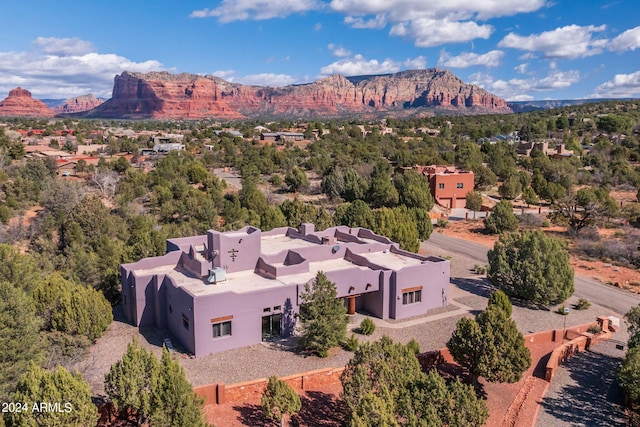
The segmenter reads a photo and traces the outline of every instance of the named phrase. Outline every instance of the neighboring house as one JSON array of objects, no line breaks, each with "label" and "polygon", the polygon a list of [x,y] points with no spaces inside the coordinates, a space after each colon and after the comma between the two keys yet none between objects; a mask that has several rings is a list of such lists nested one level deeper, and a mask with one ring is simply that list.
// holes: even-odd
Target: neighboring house
[{"label": "neighboring house", "polygon": [[77,162],[73,161],[59,160],[57,162],[57,176],[75,176],[77,173]]},{"label": "neighboring house", "polygon": [[[155,144],[152,151],[158,154],[165,154],[170,152],[171,151],[181,151],[185,150],[185,144],[175,143],[157,143],[159,144]],[[149,155],[147,154],[141,154],[144,155]]]},{"label": "neighboring house", "polygon": [[466,203],[466,196],[468,192],[473,191],[474,187],[474,172],[459,169],[454,166],[440,166],[436,165],[424,166],[416,166],[412,168],[428,178],[431,193],[436,203],[447,208],[455,208],[464,207]]},{"label": "neighboring house", "polygon": [[564,143],[555,143],[552,141],[539,141],[535,142],[529,141],[521,141],[516,150],[517,155],[530,156],[532,151],[535,149],[542,151],[546,155],[555,158],[564,158],[573,156],[573,150],[567,150]]},{"label": "neighboring house", "polygon": [[337,296],[344,300],[350,315],[359,310],[382,319],[402,319],[427,313],[430,309],[447,306],[450,271],[450,262],[439,257],[419,255],[401,250],[397,244],[367,229],[338,226],[315,233],[313,224],[302,224],[300,231],[286,226],[265,232],[253,227],[227,232],[209,231],[204,235],[167,240],[167,254],[143,259],[135,263],[121,265],[122,296],[124,313],[128,320],[138,327],[152,327],[169,330],[187,351],[199,356],[255,344],[271,338],[293,334],[305,284],[314,282],[317,272],[322,271],[336,286]]},{"label": "neighboring house", "polygon": [[282,144],[288,141],[293,142],[300,141],[304,141],[304,134],[296,132],[264,132],[260,134],[260,141],[267,143],[268,142],[276,142]]}]

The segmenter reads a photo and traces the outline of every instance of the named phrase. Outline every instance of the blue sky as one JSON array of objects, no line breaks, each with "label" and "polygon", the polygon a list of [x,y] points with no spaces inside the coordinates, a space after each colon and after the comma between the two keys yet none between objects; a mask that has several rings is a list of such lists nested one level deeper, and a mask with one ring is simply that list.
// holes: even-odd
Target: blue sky
[{"label": "blue sky", "polygon": [[191,0],[39,0],[3,1],[0,10],[0,97],[4,98],[10,89],[20,86],[31,91],[36,98],[65,98],[91,93],[103,98],[110,98],[114,76],[125,70],[145,72],[165,70],[175,73],[213,74],[233,82],[278,86],[312,81],[331,74],[354,75],[388,73],[409,69],[438,67],[449,70],[466,82],[480,86],[508,100],[530,100],[617,97],[640,97],[640,17],[636,0],[601,1],[589,0]]}]

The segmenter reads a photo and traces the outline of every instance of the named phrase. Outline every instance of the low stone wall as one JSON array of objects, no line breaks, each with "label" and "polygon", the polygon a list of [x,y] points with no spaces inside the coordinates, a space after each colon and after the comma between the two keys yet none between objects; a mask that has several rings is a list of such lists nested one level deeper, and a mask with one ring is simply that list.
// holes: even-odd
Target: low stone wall
[{"label": "low stone wall", "polygon": [[[559,365],[566,361],[578,352],[588,350],[592,345],[596,345],[600,342],[611,338],[610,322],[607,317],[601,316],[594,322],[567,329],[564,335],[560,334],[563,340],[568,339],[567,343],[563,343],[552,352],[546,366],[545,379],[550,383]],[[590,333],[586,331],[593,326],[600,326],[601,332],[597,334]],[[578,335],[572,338],[572,335]]]},{"label": "low stone wall", "polygon": [[[198,387],[194,387],[194,392],[205,400],[205,405],[221,404],[228,403],[254,401],[259,401],[268,383],[268,379],[263,378],[255,380],[231,385],[227,385],[223,383],[216,383]],[[326,368],[292,375],[280,378],[291,386],[298,393],[305,391],[321,390],[324,386],[339,384],[344,367],[339,368]]]},{"label": "low stone wall", "polygon": [[[568,342],[560,344],[552,353],[546,368],[546,380],[550,381],[559,365],[578,351],[583,351],[603,340],[610,338],[609,319],[605,317],[598,317],[598,321],[562,329],[549,330],[524,336],[526,346],[552,342],[559,342],[569,338]],[[268,379],[262,378],[246,382],[229,385],[222,383],[216,383],[193,388],[194,392],[205,400],[206,405],[253,401],[259,401],[268,383]],[[281,378],[299,393],[305,391],[322,389],[323,386],[340,384],[340,377],[345,367],[338,368],[326,368],[292,375]],[[418,358],[423,368],[433,367],[440,363],[455,363],[447,347],[443,349],[420,354]],[[603,332],[596,335],[586,332],[591,326],[601,326]]]}]

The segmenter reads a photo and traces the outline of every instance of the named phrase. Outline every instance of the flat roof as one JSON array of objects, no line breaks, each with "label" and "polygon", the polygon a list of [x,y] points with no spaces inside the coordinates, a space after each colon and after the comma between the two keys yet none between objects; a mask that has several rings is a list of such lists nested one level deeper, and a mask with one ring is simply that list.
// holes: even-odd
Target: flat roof
[{"label": "flat roof", "polygon": [[402,268],[410,266],[414,266],[422,264],[423,260],[410,257],[410,256],[398,254],[390,251],[391,250],[383,250],[385,251],[371,252],[366,252],[359,254],[371,262],[382,267],[395,270],[399,270]]},{"label": "flat roof", "polygon": [[306,283],[310,280],[314,279],[319,271],[329,272],[348,269],[371,270],[369,267],[361,266],[348,261],[343,258],[336,259],[332,259],[313,262],[309,262],[309,271],[307,272],[282,276],[279,276],[278,279],[288,284],[302,284]]},{"label": "flat roof", "polygon": [[284,250],[294,250],[298,248],[303,248],[307,247],[318,246],[319,244],[302,239],[296,238],[292,238],[283,234],[279,235],[261,236],[261,253],[265,255],[270,255],[278,253]]},{"label": "flat roof", "polygon": [[227,273],[226,280],[215,284],[206,284],[202,279],[184,274],[182,271],[172,270],[166,274],[173,279],[175,284],[194,296],[199,296],[210,295],[229,292],[243,293],[288,285],[278,280],[266,278],[251,271],[245,271],[233,273]]}]

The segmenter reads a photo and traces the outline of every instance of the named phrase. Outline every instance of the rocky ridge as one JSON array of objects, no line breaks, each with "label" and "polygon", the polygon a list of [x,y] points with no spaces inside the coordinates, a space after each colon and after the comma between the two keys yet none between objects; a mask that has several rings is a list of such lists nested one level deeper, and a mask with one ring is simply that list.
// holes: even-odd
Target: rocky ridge
[{"label": "rocky ridge", "polygon": [[278,87],[251,86],[228,82],[215,76],[204,76],[185,73],[173,74],[166,72],[137,73],[125,72],[115,77],[112,98],[89,113],[91,117],[142,119],[146,118],[167,119],[200,119],[204,118],[235,119],[262,117],[335,117],[349,115],[399,115],[403,116],[439,112],[455,114],[506,113],[512,112],[504,100],[474,85],[467,84],[448,71],[436,69],[406,71],[384,75],[346,77],[335,75],[311,83]]},{"label": "rocky ridge", "polygon": [[65,100],[61,105],[55,107],[54,110],[56,114],[71,114],[83,112],[91,110],[102,104],[104,101],[97,98],[92,94],[87,94],[89,95],[85,95]]},{"label": "rocky ridge", "polygon": [[32,94],[28,90],[18,87],[11,90],[6,98],[0,102],[0,116],[18,116],[41,117],[53,117],[55,114],[54,110],[48,107],[42,101],[32,98]]}]

